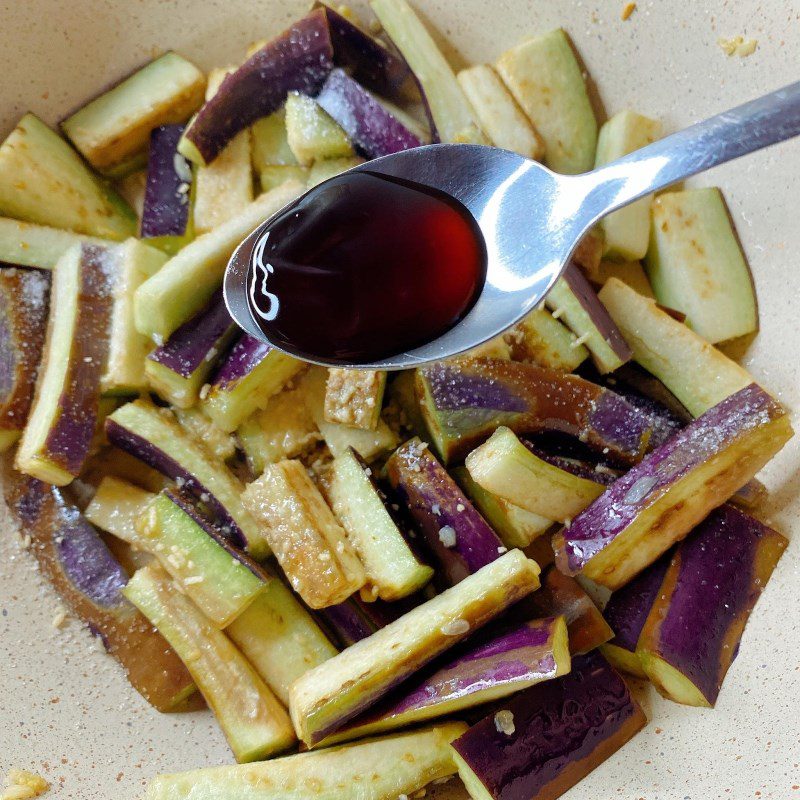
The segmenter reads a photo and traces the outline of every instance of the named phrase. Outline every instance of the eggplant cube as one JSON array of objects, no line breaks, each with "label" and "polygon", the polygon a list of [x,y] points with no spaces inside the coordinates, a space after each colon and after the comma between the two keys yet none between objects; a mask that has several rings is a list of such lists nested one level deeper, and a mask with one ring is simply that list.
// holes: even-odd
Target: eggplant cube
[{"label": "eggplant cube", "polygon": [[555,800],[613,754],[646,724],[646,717],[622,679],[599,653],[591,653],[573,660],[571,672],[555,681],[549,681],[530,688],[508,700],[501,710],[489,715],[452,743],[460,775],[473,800],[505,800],[509,798],[535,798],[539,800]]},{"label": "eggplant cube", "polygon": [[679,540],[683,539],[711,510],[723,503],[745,484],[780,450],[793,434],[788,415],[781,405],[753,383],[723,401],[679,432],[618,480],[555,538],[558,566],[566,574],[581,574],[613,590],[625,584]]},{"label": "eggplant cube", "polygon": [[697,706],[714,706],[724,678],[737,652],[746,622],[788,543],[782,535],[731,505],[727,504],[713,512],[678,546],[667,569],[657,597],[639,637],[636,653],[646,674],[663,695],[677,702]]},{"label": "eggplant cube", "polygon": [[324,409],[325,418],[328,422],[347,425],[366,430],[376,429],[380,418],[387,375],[385,371],[343,369],[333,368],[328,371]]}]

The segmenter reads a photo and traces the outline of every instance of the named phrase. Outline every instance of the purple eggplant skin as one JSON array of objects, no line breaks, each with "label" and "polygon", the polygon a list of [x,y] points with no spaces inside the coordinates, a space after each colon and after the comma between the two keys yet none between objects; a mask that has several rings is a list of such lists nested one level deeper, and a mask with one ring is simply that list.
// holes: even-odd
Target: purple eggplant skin
[{"label": "purple eggplant skin", "polygon": [[204,104],[185,130],[184,138],[195,148],[204,164],[210,163],[236,134],[248,127],[258,119],[274,112],[283,104],[289,92],[295,91],[312,96],[317,95],[333,65],[334,49],[326,11],[320,8],[312,11],[257,51],[238,68],[224,79],[215,95]]},{"label": "purple eggplant skin", "polygon": [[133,687],[160,711],[175,710],[195,689],[187,669],[163,638],[120,592],[129,578],[95,530],[75,507],[66,502],[61,490],[13,470],[7,460],[4,466],[3,483],[6,503],[20,528],[31,537],[31,549],[43,574],[58,592],[71,611],[102,639],[108,652],[122,664]]},{"label": "purple eggplant skin", "polygon": [[163,345],[157,348],[148,355],[148,359],[161,365],[180,376],[188,379],[205,363],[212,362],[214,356],[213,349],[216,343],[236,325],[228,313],[221,288],[215,292],[207,306],[194,317],[178,328]]},{"label": "purple eggplant skin", "polygon": [[48,313],[50,277],[48,273],[40,270],[28,270],[4,266],[0,271],[0,452],[6,446],[10,446],[24,427],[32,404],[34,389],[44,342]]},{"label": "purple eggplant skin", "polygon": [[239,381],[246,377],[260,364],[273,348],[268,343],[263,342],[248,334],[243,334],[237,341],[214,376],[211,388],[218,388],[222,390],[227,390],[235,385]]},{"label": "purple eggplant skin", "polygon": [[112,276],[108,275],[108,253],[106,247],[85,244],[81,245],[80,296],[69,358],[68,371],[63,385],[69,389],[60,395],[59,414],[49,432],[45,443],[46,457],[52,463],[75,477],[79,475],[89,454],[99,412],[101,376],[107,360],[109,343],[108,334],[110,316],[113,304]]},{"label": "purple eggplant skin", "polygon": [[636,653],[636,648],[641,632],[653,606],[659,596],[664,577],[672,557],[670,551],[637,575],[634,579],[612,594],[603,611],[604,618],[613,631],[615,635],[603,645],[601,649],[606,658],[618,669],[641,678],[647,678]]},{"label": "purple eggplant skin", "polygon": [[612,484],[622,473],[618,470],[612,469],[600,464],[594,464],[585,460],[561,455],[549,452],[538,443],[524,437],[521,441],[525,447],[540,459],[569,473],[578,477],[608,486]]},{"label": "purple eggplant skin", "polygon": [[614,632],[598,608],[576,580],[559,572],[554,565],[546,569],[540,577],[541,587],[520,603],[541,616],[561,616],[565,618],[568,630],[570,652],[574,655],[582,655],[602,645],[612,637]]},{"label": "purple eggplant skin", "polygon": [[320,619],[324,628],[329,630],[342,649],[346,648],[372,635],[380,626],[376,626],[365,616],[352,596],[341,603],[315,610],[314,614]]},{"label": "purple eggplant skin", "polygon": [[397,96],[411,76],[411,71],[404,59],[330,7],[318,1],[313,8],[323,10],[327,20],[336,64],[346,68],[358,82],[379,94],[390,96]]},{"label": "purple eggplant skin", "polygon": [[[416,438],[408,441],[395,451],[386,464],[386,474],[400,504],[405,506],[440,568],[437,572],[448,585],[454,585],[502,555],[506,549],[497,535],[470,502],[460,488],[423,442]],[[454,546],[447,546],[448,537],[454,538]]]},{"label": "purple eggplant skin", "polygon": [[184,130],[183,125],[165,125],[156,128],[151,132],[150,139],[146,185],[140,229],[141,238],[145,239],[166,236],[186,236],[190,221],[189,191],[191,180],[190,168],[183,156],[178,153],[177,148]]},{"label": "purple eggplant skin", "polygon": [[594,652],[573,659],[571,672],[557,679],[536,685],[518,694],[501,704],[504,711],[510,712],[511,725],[503,725],[497,713],[488,715],[453,742],[460,774],[468,789],[473,786],[472,796],[490,797],[494,800],[555,800],[608,758],[628,741],[646,724],[646,717],[621,677],[598,652]]},{"label": "purple eggplant skin", "polygon": [[569,671],[571,660],[566,648],[565,623],[560,616],[527,621],[507,628],[501,632],[480,636],[478,641],[470,640],[402,685],[386,698],[340,728],[323,745],[372,734],[395,727],[403,727],[423,720],[454,713],[506,696],[536,683],[553,679]]},{"label": "purple eggplant skin", "polygon": [[422,142],[355,80],[349,77],[343,69],[336,68],[330,74],[316,99],[318,104],[341,126],[351,141],[368,160],[420,146]]},{"label": "purple eggplant skin", "polygon": [[188,516],[212,539],[230,555],[232,559],[239,562],[258,578],[266,584],[273,579],[259,564],[231,541],[231,534],[223,530],[210,515],[204,513],[195,497],[184,489],[167,488],[162,492],[170,501]]},{"label": "purple eggplant skin", "polygon": [[622,363],[626,363],[632,359],[633,353],[595,291],[579,267],[574,261],[570,261],[562,274],[562,278],[578,301],[594,325]]},{"label": "purple eggplant skin", "polygon": [[142,461],[173,480],[180,481],[185,488],[198,498],[202,497],[221,523],[222,528],[233,544],[242,550],[248,544],[243,533],[223,504],[218,501],[211,492],[180,464],[146,439],[121,425],[113,419],[105,419],[105,430],[109,443]]},{"label": "purple eggplant skin", "polygon": [[788,416],[780,404],[755,384],[751,384],[714,406],[621,477],[554,538],[559,570],[573,576],[579,573],[614,590],[625,584],[685,536],[714,508],[725,502],[759,470],[793,435]]},{"label": "purple eggplant skin", "polygon": [[727,672],[737,653],[743,631],[750,615],[788,543],[784,536],[730,504],[725,504],[710,514],[677,548],[669,564],[657,597],[641,633],[636,651],[648,676],[663,695],[680,702],[713,707]]},{"label": "purple eggplant skin", "polygon": [[437,451],[447,464],[458,460],[483,441],[501,424],[520,434],[557,431],[577,437],[595,451],[626,466],[638,462],[648,450],[661,442],[659,430],[630,403],[610,390],[576,376],[542,368],[529,364],[496,359],[479,358],[450,363],[439,362],[420,368],[417,373],[416,388],[427,427]]}]

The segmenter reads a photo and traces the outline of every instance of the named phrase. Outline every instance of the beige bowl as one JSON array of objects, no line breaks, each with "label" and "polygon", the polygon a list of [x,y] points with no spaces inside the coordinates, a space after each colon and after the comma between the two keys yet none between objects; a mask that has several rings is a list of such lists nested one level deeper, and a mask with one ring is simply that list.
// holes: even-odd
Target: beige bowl
[{"label": "beige bowl", "polygon": [[[223,737],[208,712],[171,717],[156,713],[130,688],[120,670],[74,619],[57,631],[50,625],[59,603],[11,532],[3,530],[0,551],[0,773],[13,766],[37,770],[54,784],[55,797],[81,800],[138,798],[147,779],[157,773],[232,762]],[[796,0],[707,0],[703,3],[644,0],[626,23],[619,19],[625,0],[461,0],[418,0],[418,4],[446,40],[453,62],[490,60],[522,37],[563,25],[572,36],[609,113],[628,107],[664,119],[668,131],[797,79],[800,56],[800,20]],[[766,515],[794,540],[755,610],[715,711],[682,708],[644,691],[650,726],[564,798],[675,800],[800,799],[800,544],[798,540],[800,447],[795,440],[763,473],[771,493]],[[306,10],[306,3],[295,0],[30,0],[3,5],[0,50],[4,55],[0,110],[3,134],[28,108],[53,122],[154,53],[171,47],[207,68],[240,60],[249,41],[274,34]],[[798,201],[800,194],[800,140],[753,156],[699,179],[723,186],[754,272],[760,300],[762,332],[743,358],[753,375],[790,407],[800,407],[800,291]],[[740,34],[758,39],[758,50],[748,58],[726,57],[716,40]],[[453,782],[444,793],[461,797]]]}]

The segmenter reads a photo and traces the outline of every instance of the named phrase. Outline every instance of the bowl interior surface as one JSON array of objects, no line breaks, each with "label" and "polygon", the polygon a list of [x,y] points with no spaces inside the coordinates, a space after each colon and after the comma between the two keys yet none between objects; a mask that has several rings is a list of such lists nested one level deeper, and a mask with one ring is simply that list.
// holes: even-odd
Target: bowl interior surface
[{"label": "bowl interior surface", "polygon": [[[621,21],[622,0],[587,0],[564,4],[540,0],[416,0],[455,66],[491,60],[524,37],[562,25],[572,36],[607,113],[629,108],[663,119],[667,132],[796,80],[800,53],[800,17],[795,0],[708,0],[702,3],[640,1],[629,21]],[[74,618],[58,631],[51,625],[59,600],[42,579],[7,520],[0,541],[0,774],[15,766],[39,771],[54,784],[55,797],[85,800],[140,797],[145,781],[157,773],[233,762],[222,736],[209,712],[168,716],[155,713],[129,686],[118,666]],[[647,686],[639,691],[651,722],[633,741],[563,797],[573,800],[620,797],[653,800],[798,798],[800,722],[800,531],[800,446],[795,439],[762,473],[771,494],[762,515],[793,540],[749,622],[740,651],[714,711],[684,708],[661,699]],[[241,61],[248,42],[275,34],[306,11],[307,3],[293,0],[81,0],[56,5],[49,0],[4,5],[0,49],[5,55],[0,94],[0,126],[4,135],[29,108],[52,123],[161,50],[174,49],[207,68]],[[796,263],[800,240],[796,209],[800,188],[800,141],[783,144],[700,177],[695,184],[722,186],[751,265],[760,299],[761,333],[749,347],[737,349],[751,373],[791,409],[800,407],[800,376],[797,354],[800,343],[800,272]],[[749,58],[726,57],[717,41],[735,35],[758,39],[758,49]],[[436,796],[464,797],[455,783],[436,789]]]}]

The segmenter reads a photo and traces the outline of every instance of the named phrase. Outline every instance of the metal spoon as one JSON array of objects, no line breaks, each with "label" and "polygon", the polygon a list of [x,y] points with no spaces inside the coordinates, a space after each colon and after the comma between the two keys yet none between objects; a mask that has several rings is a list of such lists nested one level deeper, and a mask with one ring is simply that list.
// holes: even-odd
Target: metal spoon
[{"label": "metal spoon", "polygon": [[[424,362],[446,358],[471,349],[501,333],[540,303],[562,272],[578,241],[599,219],[637,199],[710,168],[800,134],[800,81],[671,135],[589,173],[563,176],[519,155],[492,147],[462,144],[436,144],[392,154],[353,168],[393,176],[440,189],[458,199],[474,216],[485,239],[488,257],[486,284],[477,302],[460,323],[430,343],[379,361],[365,364],[340,364],[336,365],[378,369],[409,369]],[[231,315],[244,330],[262,340],[268,341],[252,317],[247,300],[247,278],[254,247],[269,225],[269,219],[241,244],[229,262],[224,283],[225,298]]]}]

